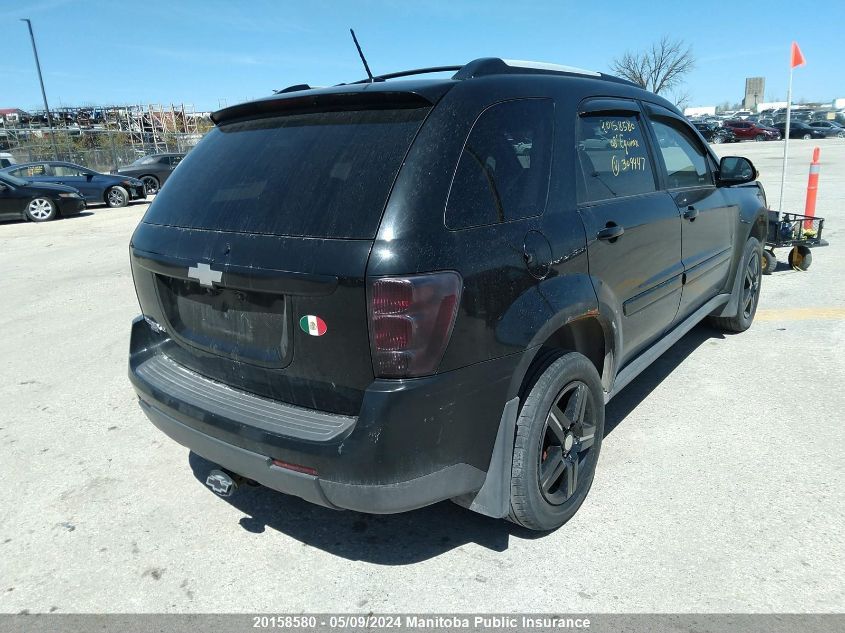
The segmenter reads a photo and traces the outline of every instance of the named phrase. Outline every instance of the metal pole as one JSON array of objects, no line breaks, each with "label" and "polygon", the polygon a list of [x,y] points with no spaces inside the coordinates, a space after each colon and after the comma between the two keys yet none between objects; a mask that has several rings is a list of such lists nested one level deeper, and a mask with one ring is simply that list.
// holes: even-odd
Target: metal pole
[{"label": "metal pole", "polygon": [[49,108],[46,95],[39,58],[30,19],[20,19],[27,23],[36,64],[44,104],[50,136],[54,153],[54,159],[58,161],[59,157]]},{"label": "metal pole", "polygon": [[790,71],[787,98],[787,112],[785,124],[784,143],[784,149],[782,171],[782,177],[779,200],[778,211],[782,211],[784,194],[785,180],[787,168],[789,136],[790,129],[791,109],[793,74],[794,69],[790,64]]}]

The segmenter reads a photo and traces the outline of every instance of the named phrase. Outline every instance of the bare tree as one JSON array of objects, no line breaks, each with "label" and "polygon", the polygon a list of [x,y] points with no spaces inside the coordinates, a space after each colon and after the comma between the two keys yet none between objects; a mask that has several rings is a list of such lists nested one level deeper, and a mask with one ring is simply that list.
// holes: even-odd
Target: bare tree
[{"label": "bare tree", "polygon": [[620,58],[614,59],[610,66],[613,72],[631,81],[656,94],[675,88],[681,84],[685,75],[694,68],[695,62],[691,47],[687,45],[681,40],[672,40],[668,36],[664,36],[647,50],[635,53],[627,52]]},{"label": "bare tree", "polygon": [[671,91],[669,98],[679,110],[684,111],[685,108],[690,105],[692,94],[687,90],[679,88]]}]

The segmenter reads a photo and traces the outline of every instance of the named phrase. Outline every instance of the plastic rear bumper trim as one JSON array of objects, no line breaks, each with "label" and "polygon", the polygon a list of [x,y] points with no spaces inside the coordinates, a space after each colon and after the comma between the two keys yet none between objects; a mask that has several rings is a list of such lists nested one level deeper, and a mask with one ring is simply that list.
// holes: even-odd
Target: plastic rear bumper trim
[{"label": "plastic rear bumper trim", "polygon": [[284,469],[273,466],[270,458],[221,441],[181,423],[163,411],[140,399],[142,409],[156,427],[173,439],[203,457],[245,477],[252,479],[271,489],[302,498],[312,503],[334,509],[348,509],[372,513],[393,513],[415,509],[480,488],[486,473],[467,464],[456,464],[409,481],[375,485],[348,484],[322,480],[315,476]]}]

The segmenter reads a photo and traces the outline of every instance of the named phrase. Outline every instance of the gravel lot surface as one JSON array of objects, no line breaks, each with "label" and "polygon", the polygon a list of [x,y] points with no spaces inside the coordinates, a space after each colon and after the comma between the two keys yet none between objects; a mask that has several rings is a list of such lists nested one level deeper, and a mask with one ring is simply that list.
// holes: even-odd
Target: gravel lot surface
[{"label": "gravel lot surface", "polygon": [[[118,211],[96,206],[86,216],[43,224],[0,224],[0,509],[0,612],[320,611],[767,612],[845,611],[842,574],[845,545],[845,364],[841,350],[845,347],[845,140],[823,140],[818,214],[827,217],[828,248],[817,250],[811,270],[802,274],[787,268],[785,249],[778,270],[765,280],[758,319],[745,335],[725,336],[704,326],[697,327],[609,404],[607,430],[595,484],[581,512],[561,530],[542,536],[468,512],[448,502],[403,515],[377,517],[325,510],[265,489],[250,489],[228,502],[217,498],[199,481],[208,465],[154,429],[138,408],[126,375],[129,324],[138,309],[128,265],[127,243],[146,206],[140,203]],[[758,166],[772,206],[778,203],[781,142],[718,146],[718,152],[747,155]],[[802,211],[812,141],[793,141],[785,207]]]}]

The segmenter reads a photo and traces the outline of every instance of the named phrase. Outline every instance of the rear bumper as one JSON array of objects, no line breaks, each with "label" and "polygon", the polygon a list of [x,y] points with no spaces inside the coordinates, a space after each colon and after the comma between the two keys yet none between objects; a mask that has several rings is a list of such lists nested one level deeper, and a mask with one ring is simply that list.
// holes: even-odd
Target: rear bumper
[{"label": "rear bumper", "polygon": [[[358,417],[340,416],[298,408],[241,392],[181,369],[182,378],[157,378],[148,368],[168,364],[157,348],[166,340],[166,334],[155,333],[141,317],[133,323],[129,374],[143,410],[155,426],[179,443],[220,466],[276,490],[328,507],[374,513],[391,513],[410,510],[479,490],[484,483],[511,377],[519,360],[519,354],[426,378],[407,380],[376,380],[366,392]],[[310,474],[275,466],[274,460],[304,467]]]}]

